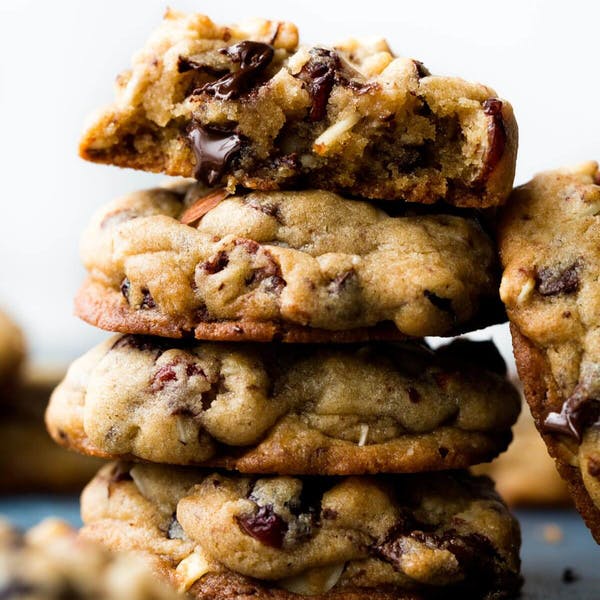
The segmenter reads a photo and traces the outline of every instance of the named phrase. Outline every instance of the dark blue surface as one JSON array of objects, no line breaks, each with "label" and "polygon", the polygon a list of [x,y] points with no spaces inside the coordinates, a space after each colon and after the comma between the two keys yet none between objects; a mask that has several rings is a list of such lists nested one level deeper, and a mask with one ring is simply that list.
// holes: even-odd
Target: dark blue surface
[{"label": "dark blue surface", "polygon": [[[596,544],[576,512],[572,511],[551,511],[519,510],[517,515],[521,524],[523,540],[522,557],[525,582],[522,596],[523,600],[560,600],[564,599],[585,600],[600,600],[600,547]],[[0,500],[0,515],[22,528],[29,527],[47,516],[58,516],[77,526],[81,524],[77,498],[69,497],[20,496]],[[548,526],[559,527],[562,537],[557,543],[549,543],[545,538],[544,533]],[[564,569],[570,569],[575,577],[575,581],[568,583],[563,580]]]}]

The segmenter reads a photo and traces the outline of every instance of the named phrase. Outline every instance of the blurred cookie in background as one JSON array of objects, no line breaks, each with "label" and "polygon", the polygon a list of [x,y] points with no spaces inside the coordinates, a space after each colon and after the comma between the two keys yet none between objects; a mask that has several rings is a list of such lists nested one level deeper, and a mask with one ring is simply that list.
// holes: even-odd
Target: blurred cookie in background
[{"label": "blurred cookie in background", "polygon": [[0,598],[7,599],[50,600],[68,599],[77,600],[115,600],[125,598],[132,600],[175,600],[182,597],[157,579],[143,560],[134,553],[111,553],[98,545],[80,538],[75,530],[64,522],[51,518],[43,521],[25,533],[13,529],[6,521],[0,520]]},{"label": "blurred cookie in background", "polygon": [[20,369],[23,363],[25,357],[26,347],[24,337],[22,331],[12,320],[7,314],[0,309],[0,400],[3,400],[15,383],[18,378]]},{"label": "blurred cookie in background", "polygon": [[565,506],[571,504],[566,484],[559,475],[542,439],[537,431],[529,409],[525,403],[513,431],[513,441],[507,450],[491,463],[476,466],[472,469],[475,474],[486,474],[495,480],[497,490],[509,506]]}]

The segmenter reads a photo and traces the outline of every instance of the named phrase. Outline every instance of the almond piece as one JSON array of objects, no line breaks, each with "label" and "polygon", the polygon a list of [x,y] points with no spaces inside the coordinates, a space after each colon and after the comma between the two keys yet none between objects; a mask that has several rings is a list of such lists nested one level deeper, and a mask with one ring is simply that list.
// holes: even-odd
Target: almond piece
[{"label": "almond piece", "polygon": [[206,214],[216,206],[230,194],[225,188],[221,188],[205,196],[199,198],[184,211],[180,218],[180,222],[187,225],[191,225],[202,218]]}]

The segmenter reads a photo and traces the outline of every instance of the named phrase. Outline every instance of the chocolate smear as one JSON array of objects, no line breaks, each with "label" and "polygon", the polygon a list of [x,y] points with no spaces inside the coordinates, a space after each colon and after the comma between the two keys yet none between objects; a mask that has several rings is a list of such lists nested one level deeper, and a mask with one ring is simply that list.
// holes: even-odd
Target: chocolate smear
[{"label": "chocolate smear", "polygon": [[195,121],[187,134],[196,158],[196,168],[193,177],[209,186],[213,186],[219,182],[232,161],[242,148],[242,139],[240,135],[229,130],[206,127]]}]

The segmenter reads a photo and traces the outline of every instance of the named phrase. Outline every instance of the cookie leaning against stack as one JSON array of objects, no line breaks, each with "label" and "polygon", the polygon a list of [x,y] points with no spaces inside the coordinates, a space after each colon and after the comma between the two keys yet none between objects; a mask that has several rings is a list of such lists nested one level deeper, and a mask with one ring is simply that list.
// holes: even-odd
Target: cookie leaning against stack
[{"label": "cookie leaning against stack", "polygon": [[597,163],[591,162],[574,169],[564,169],[540,174],[527,184],[515,190],[500,224],[499,240],[504,271],[501,288],[501,296],[506,305],[511,324],[515,357],[527,400],[539,430],[561,474],[568,484],[575,502],[596,540],[600,542],[600,386],[600,287],[598,283],[600,268],[600,228],[598,220],[600,212],[600,176]]},{"label": "cookie leaning against stack", "polygon": [[[520,586],[518,526],[487,480],[456,470],[490,459],[507,447],[519,409],[519,396],[505,378],[504,365],[493,345],[458,341],[432,352],[419,338],[426,335],[448,336],[498,320],[498,270],[494,247],[480,214],[456,207],[489,207],[502,204],[511,188],[516,150],[516,126],[510,105],[485,87],[429,74],[420,62],[392,57],[385,42],[367,46],[354,41],[332,48],[299,48],[294,25],[259,20],[248,26],[219,27],[204,16],[168,12],[164,22],[118,82],[118,100],[92,122],[80,145],[85,159],[188,176],[199,180],[131,194],[100,211],[84,236],[82,254],[89,275],[76,300],[76,314],[94,325],[121,333],[78,360],[54,394],[47,415],[48,428],[59,443],[84,453],[139,463],[116,463],[103,468],[82,494],[83,535],[114,549],[142,551],[160,575],[197,599],[367,599],[433,598],[455,593],[467,598],[511,597]],[[357,198],[383,200],[377,205]]]}]

